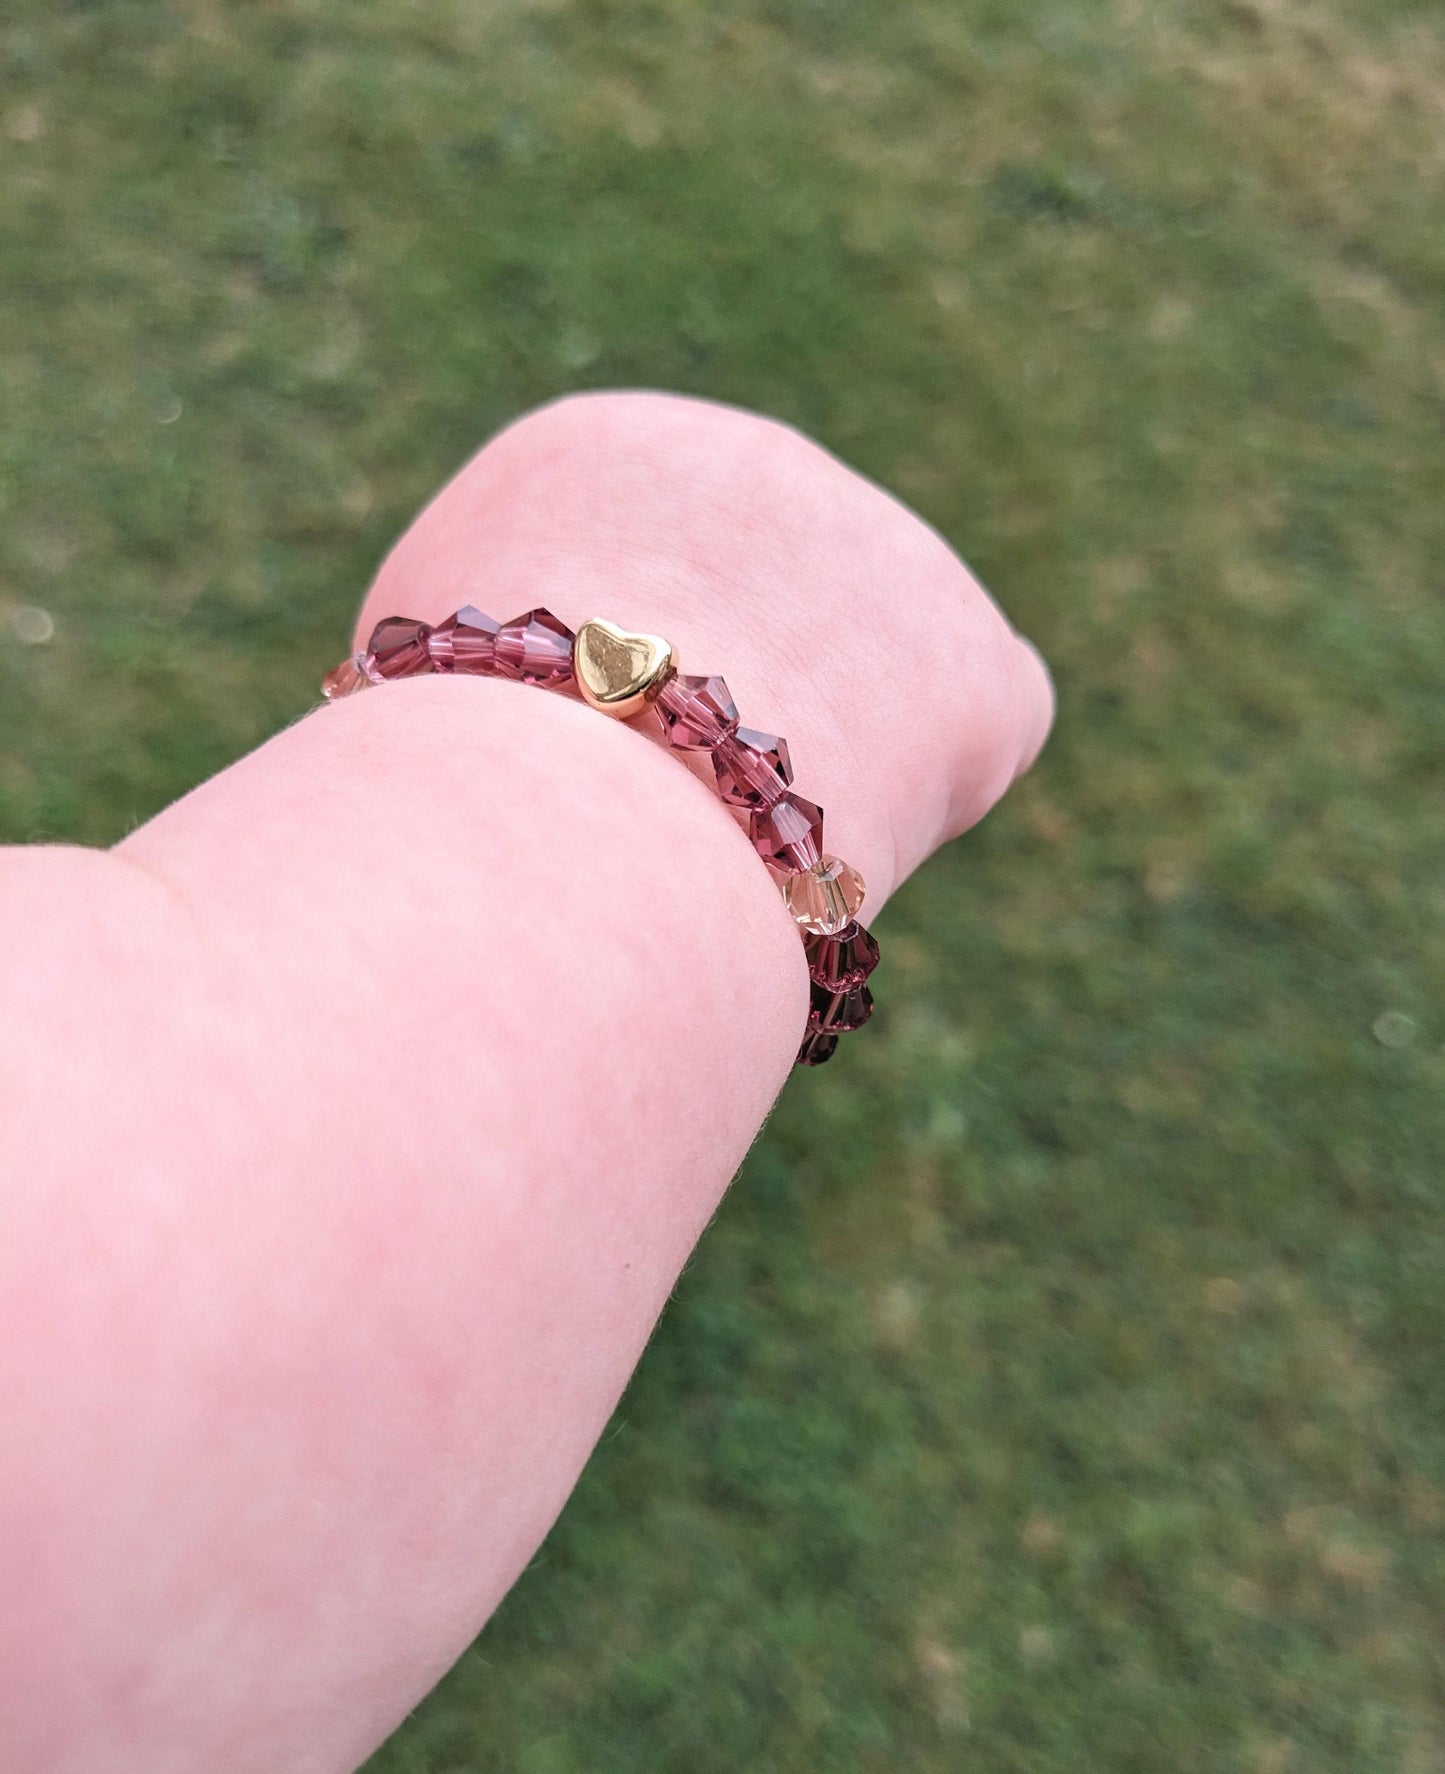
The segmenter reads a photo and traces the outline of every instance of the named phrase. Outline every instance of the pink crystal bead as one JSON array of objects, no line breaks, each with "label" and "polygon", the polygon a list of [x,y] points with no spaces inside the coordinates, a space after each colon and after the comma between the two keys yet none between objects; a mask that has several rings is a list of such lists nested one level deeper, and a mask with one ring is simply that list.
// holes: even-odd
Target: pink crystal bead
[{"label": "pink crystal bead", "polygon": [[731,805],[750,808],[772,805],[794,779],[786,739],[740,727],[720,741],[712,753],[718,791],[722,799]]},{"label": "pink crystal bead", "polygon": [[427,643],[435,669],[439,671],[481,675],[491,673],[495,665],[495,643],[499,628],[499,622],[469,604],[460,609],[433,630]]},{"label": "pink crystal bead", "polygon": [[572,679],[573,632],[546,608],[537,608],[501,626],[496,634],[494,646],[495,668],[498,675],[548,687],[561,686]]},{"label": "pink crystal bead", "polygon": [[363,670],[372,682],[398,679],[433,670],[427,646],[430,629],[427,624],[410,618],[389,617],[378,623],[372,633],[363,662]]},{"label": "pink crystal bead", "polygon": [[861,1026],[872,1015],[873,1003],[871,993],[865,984],[850,986],[834,993],[825,987],[813,984],[810,989],[811,1001],[809,1017],[809,1026],[833,1033],[851,1031]]},{"label": "pink crystal bead", "polygon": [[660,691],[655,702],[669,744],[682,750],[712,750],[738,728],[738,712],[724,680],[717,676],[705,677],[678,675],[671,678]]},{"label": "pink crystal bead", "polygon": [[864,927],[854,922],[835,934],[811,937],[805,944],[811,981],[831,992],[862,984],[879,963],[878,943]]},{"label": "pink crystal bead", "polygon": [[354,655],[335,666],[324,678],[321,686],[323,696],[329,701],[339,700],[367,687],[371,681],[363,670],[362,655]]},{"label": "pink crystal bead", "polygon": [[805,869],[820,860],[823,810],[790,790],[784,793],[772,806],[754,809],[749,818],[749,835],[758,853],[775,868],[790,872]]},{"label": "pink crystal bead", "polygon": [[825,855],[807,869],[789,875],[783,885],[783,897],[790,913],[802,929],[819,935],[832,935],[846,928],[853,920],[865,897],[864,881],[856,869],[835,857]]},{"label": "pink crystal bead", "polygon": [[838,1035],[823,1030],[810,1027],[804,1037],[794,1064],[809,1066],[815,1066],[823,1063],[832,1056],[838,1046]]}]

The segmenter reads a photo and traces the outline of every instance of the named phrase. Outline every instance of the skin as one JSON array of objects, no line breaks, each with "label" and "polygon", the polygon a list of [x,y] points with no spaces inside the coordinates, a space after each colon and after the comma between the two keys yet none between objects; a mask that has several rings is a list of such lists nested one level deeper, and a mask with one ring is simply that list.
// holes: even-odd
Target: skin
[{"label": "skin", "polygon": [[[802,946],[766,870],[713,792],[645,735],[531,686],[431,677],[388,686],[307,716],[104,854],[59,846],[0,852],[0,926],[13,934],[0,999],[0,1762],[31,1774],[338,1773],[362,1761],[462,1652],[548,1530],[616,1402],[687,1255],[786,1079],[807,1012]],[[724,671],[747,724],[788,735],[801,791],[827,808],[827,846],[863,871],[869,922],[906,873],[988,810],[1039,751],[1052,713],[1046,672],[945,544],[902,507],[794,432],[751,415],[660,395],[595,395],[540,409],[491,442],[416,520],[379,572],[356,631],[393,612],[438,619],[469,600],[503,618],[544,603],[574,626],[592,613],[672,639],[684,669]]]}]

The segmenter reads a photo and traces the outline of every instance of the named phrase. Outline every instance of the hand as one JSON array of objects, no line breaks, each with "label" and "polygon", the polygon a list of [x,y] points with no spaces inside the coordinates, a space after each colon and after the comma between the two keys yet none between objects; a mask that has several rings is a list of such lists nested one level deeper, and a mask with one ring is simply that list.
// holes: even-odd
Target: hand
[{"label": "hand", "polygon": [[684,670],[725,675],[746,724],[790,739],[801,792],[826,807],[829,846],[861,868],[870,889],[864,921],[931,851],[978,820],[1037,755],[1050,725],[1053,698],[1042,664],[944,541],[903,506],[790,428],[738,410],[656,393],[573,397],[535,412],[490,443],[417,519],[386,561],[357,621],[358,646],[380,617],[397,612],[436,621],[470,601],[501,619],[547,603],[573,625],[593,613],[673,640]]}]

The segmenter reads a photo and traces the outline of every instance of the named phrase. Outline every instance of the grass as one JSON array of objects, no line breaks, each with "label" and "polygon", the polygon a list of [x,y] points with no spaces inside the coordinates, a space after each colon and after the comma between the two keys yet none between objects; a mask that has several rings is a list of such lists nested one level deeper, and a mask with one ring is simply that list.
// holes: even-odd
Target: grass
[{"label": "grass", "polygon": [[883,916],[891,960],[872,1037],[790,1089],[688,1272],[611,1430],[556,1531],[476,1647],[370,1765],[370,1774],[710,1774],[996,1773],[1439,1774],[1445,1767],[1445,1063],[1441,744],[1445,231],[1440,228],[1445,37],[1426,6],[1341,0],[730,0],[369,0],[343,9],[313,0],[10,0],[0,36],[0,837],[107,841],[304,708],[383,546],[460,457],[518,409],[573,386],[672,385],[791,418],[912,501],[959,545],[1056,667],[1062,720],[1044,764],[1003,811],[919,875]]}]

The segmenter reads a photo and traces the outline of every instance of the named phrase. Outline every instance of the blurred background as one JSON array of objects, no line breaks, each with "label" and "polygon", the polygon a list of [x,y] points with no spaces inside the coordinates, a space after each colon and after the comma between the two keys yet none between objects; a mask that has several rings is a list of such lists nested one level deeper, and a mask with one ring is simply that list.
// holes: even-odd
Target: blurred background
[{"label": "blurred background", "polygon": [[370,1765],[370,1774],[801,1774],[912,1770],[1439,1774],[1445,1767],[1445,1084],[1441,561],[1445,556],[1445,28],[1407,0],[497,0],[5,1],[0,47],[0,838],[107,842],[310,706],[379,556],[419,503],[500,423],[561,390],[628,383],[698,391],[790,419],[914,504],[959,548],[1054,664],[1061,721],[1036,775],[887,907],[876,1024],[822,1073],[796,1076],[684,1279],[624,1404],[556,1531],[475,1648]]}]

